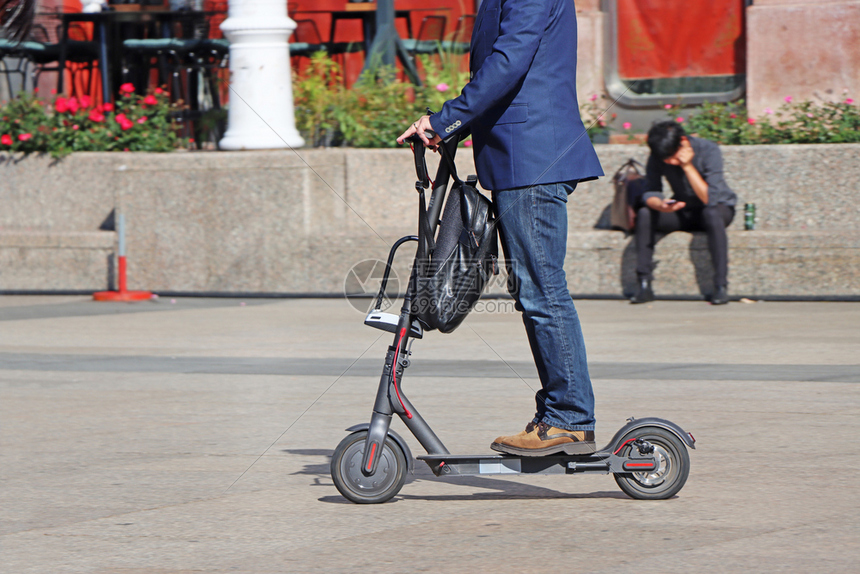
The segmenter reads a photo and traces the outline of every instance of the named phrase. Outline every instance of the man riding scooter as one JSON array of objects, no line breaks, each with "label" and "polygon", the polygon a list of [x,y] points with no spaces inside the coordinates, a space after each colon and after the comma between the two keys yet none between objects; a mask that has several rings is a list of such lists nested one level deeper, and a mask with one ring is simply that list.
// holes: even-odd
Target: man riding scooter
[{"label": "man riding scooter", "polygon": [[[580,181],[593,180],[604,174],[580,117],[575,84],[577,52],[576,15],[574,0],[484,0],[479,8],[472,38],[470,64],[472,78],[458,97],[445,103],[439,113],[419,118],[396,140],[400,143],[416,133],[427,146],[436,146],[443,138],[473,136],[475,163],[480,184],[492,193],[514,298],[521,315],[543,388],[536,395],[536,414],[521,433],[496,438],[490,448],[511,455],[536,456],[595,452],[594,401],[581,326],[567,287],[564,267],[567,233],[567,199]],[[428,139],[427,130],[438,134]]]}]

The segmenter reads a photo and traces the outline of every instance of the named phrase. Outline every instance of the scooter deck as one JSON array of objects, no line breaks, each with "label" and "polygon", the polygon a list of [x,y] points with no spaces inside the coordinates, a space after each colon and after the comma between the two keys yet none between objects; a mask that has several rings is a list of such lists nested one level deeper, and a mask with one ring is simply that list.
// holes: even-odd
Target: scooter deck
[{"label": "scooter deck", "polygon": [[533,457],[502,455],[477,455],[429,454],[415,457],[426,462],[435,476],[521,474],[541,474],[610,473],[650,472],[658,469],[658,463],[655,457],[651,455],[630,457],[617,455],[609,450],[601,450],[590,454],[576,455],[565,454]]}]

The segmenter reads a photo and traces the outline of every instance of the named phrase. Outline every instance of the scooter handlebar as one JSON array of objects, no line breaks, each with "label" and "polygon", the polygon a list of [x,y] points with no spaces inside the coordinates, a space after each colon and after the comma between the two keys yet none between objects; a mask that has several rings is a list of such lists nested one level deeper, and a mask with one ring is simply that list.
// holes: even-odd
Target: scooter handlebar
[{"label": "scooter handlebar", "polygon": [[[408,142],[417,145],[423,145],[423,142],[420,137],[417,133],[415,133],[404,140]],[[425,130],[424,134],[427,139],[432,139],[437,135],[431,130]]]}]

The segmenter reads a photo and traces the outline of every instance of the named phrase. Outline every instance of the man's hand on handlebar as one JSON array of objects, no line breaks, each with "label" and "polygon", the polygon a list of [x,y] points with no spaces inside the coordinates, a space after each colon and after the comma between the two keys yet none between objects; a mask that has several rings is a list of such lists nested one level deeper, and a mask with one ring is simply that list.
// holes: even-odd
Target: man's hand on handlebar
[{"label": "man's hand on handlebar", "polygon": [[411,125],[402,135],[397,138],[397,143],[402,144],[411,136],[416,135],[422,142],[425,146],[435,149],[441,141],[441,138],[435,134],[429,120],[430,115],[424,115]]}]

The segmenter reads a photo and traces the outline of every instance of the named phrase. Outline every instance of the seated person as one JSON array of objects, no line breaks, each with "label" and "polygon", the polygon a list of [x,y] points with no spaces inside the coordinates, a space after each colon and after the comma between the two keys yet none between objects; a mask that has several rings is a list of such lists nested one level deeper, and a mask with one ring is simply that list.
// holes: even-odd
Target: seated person
[{"label": "seated person", "polygon": [[[654,294],[651,286],[654,248],[656,232],[670,233],[674,231],[706,231],[714,269],[714,290],[710,298],[712,305],[728,304],[727,280],[728,248],[726,229],[733,219],[737,200],[736,195],[726,184],[723,174],[723,159],[718,145],[708,140],[689,136],[677,122],[666,121],[655,124],[648,132],[647,141],[651,154],[647,163],[645,177],[631,184],[631,205],[636,212],[635,233],[636,238],[638,291],[630,301],[635,304],[653,301]],[[669,182],[673,195],[672,199],[666,199],[663,194],[662,176]]]}]

